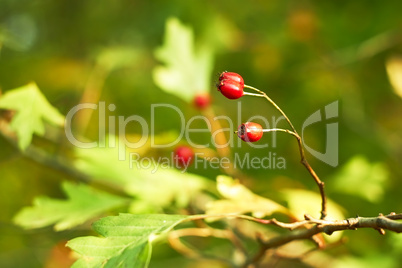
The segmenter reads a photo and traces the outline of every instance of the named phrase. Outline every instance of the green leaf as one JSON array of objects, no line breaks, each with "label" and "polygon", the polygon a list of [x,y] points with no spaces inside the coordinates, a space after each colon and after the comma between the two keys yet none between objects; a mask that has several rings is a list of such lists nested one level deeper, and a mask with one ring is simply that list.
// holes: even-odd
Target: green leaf
[{"label": "green leaf", "polygon": [[374,203],[380,201],[385,193],[385,186],[388,179],[388,171],[384,165],[380,163],[370,163],[367,159],[362,156],[356,156],[351,159],[331,181],[329,188],[335,191],[349,194],[359,196],[364,199]]},{"label": "green leaf", "polygon": [[111,209],[127,204],[127,199],[96,190],[84,184],[74,184],[70,182],[63,182],[63,189],[69,199],[65,200],[54,199],[47,197],[39,197],[35,198],[33,207],[28,207],[24,208],[14,217],[14,221],[16,224],[28,229],[44,227],[55,223],[54,230],[59,231],[71,228],[81,224]]},{"label": "green leaf", "polygon": [[209,91],[210,87],[213,64],[213,54],[211,49],[207,46],[203,46],[197,50],[194,45],[194,38],[192,29],[184,25],[177,18],[169,18],[166,23],[166,31],[163,46],[155,50],[155,57],[166,65],[162,66],[156,66],[153,72],[153,77],[156,84],[162,89],[167,92],[177,96],[188,102],[192,102],[196,93]]},{"label": "green leaf", "polygon": [[14,110],[17,112],[11,123],[11,129],[15,131],[18,137],[18,145],[21,150],[25,150],[29,145],[31,143],[33,134],[43,136],[45,132],[44,122],[59,126],[64,126],[64,116],[61,114],[51,105],[40,91],[35,83],[31,83],[24,86],[7,92],[7,93],[0,97],[0,108]]},{"label": "green leaf", "polygon": [[192,198],[199,192],[206,188],[210,185],[205,178],[194,174],[187,173],[183,173],[178,170],[172,169],[163,169],[159,168],[153,175],[150,171],[138,171],[140,175],[138,180],[133,181],[127,185],[127,191],[136,196],[141,200],[160,208],[167,207],[170,205],[174,205],[175,207],[182,208],[186,207]]},{"label": "green leaf", "polygon": [[121,214],[118,216],[113,216],[102,218],[93,224],[93,229],[104,237],[82,237],[76,238],[68,242],[67,246],[78,253],[81,257],[72,267],[147,267],[150,259],[151,251],[151,242],[159,235],[169,231],[188,217],[183,215],[166,215],[164,214],[146,215]]},{"label": "green leaf", "polygon": [[[140,155],[132,157],[132,161],[127,154],[125,161],[119,161],[119,147],[114,148],[104,148],[82,149],[76,148],[76,160],[74,164],[76,168],[95,179],[106,181],[117,184],[129,194],[138,198],[130,211],[134,213],[142,213],[142,207],[148,212],[158,212],[167,207],[173,205],[179,208],[186,207],[194,195],[199,192],[212,186],[213,184],[203,177],[195,174],[185,173],[170,167],[172,159],[168,158],[159,159],[157,158],[150,162],[143,161]],[[124,141],[116,141],[119,143]]]},{"label": "green leaf", "polygon": [[257,195],[253,193],[247,188],[240,184],[239,180],[234,180],[230,177],[224,176],[217,176],[217,186],[219,193],[227,200],[219,200],[210,202],[207,206],[206,214],[212,215],[217,214],[224,214],[228,213],[243,214],[251,212],[253,216],[262,218],[277,212],[291,216],[289,210],[281,205],[269,199]]}]

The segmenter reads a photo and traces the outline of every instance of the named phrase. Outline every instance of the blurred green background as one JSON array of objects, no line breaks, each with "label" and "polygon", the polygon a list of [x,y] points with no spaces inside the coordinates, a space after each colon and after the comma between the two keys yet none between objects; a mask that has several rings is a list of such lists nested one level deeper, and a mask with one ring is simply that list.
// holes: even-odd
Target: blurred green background
[{"label": "blurred green background", "polygon": [[[214,70],[210,87],[215,115],[228,115],[237,123],[237,104],[242,104],[242,120],[255,115],[278,116],[277,112],[259,98],[244,98],[238,101],[228,101],[214,88],[219,73],[226,70],[240,73],[248,84],[263,90],[283,108],[299,131],[306,117],[334,101],[339,100],[339,118],[330,122],[339,122],[339,167],[331,167],[308,154],[309,161],[326,184],[329,197],[347,210],[345,217],[364,216],[375,216],[379,213],[401,212],[402,162],[402,109],[401,94],[391,86],[386,67],[390,60],[402,55],[402,1],[209,1],[25,1],[0,0],[0,88],[3,92],[35,81],[48,99],[64,115],[79,102],[101,51],[111,47],[124,47],[132,49],[134,53],[124,68],[115,68],[107,75],[99,100],[116,105],[115,116],[136,114],[150,120],[150,104],[169,103],[180,107],[189,118],[200,113],[193,106],[159,89],[153,81],[152,71],[159,63],[154,56],[154,50],[162,44],[166,19],[175,17],[194,29],[196,43],[203,42],[214,48]],[[59,183],[72,177],[25,158],[0,135],[0,267],[62,267],[54,264],[55,244],[89,232],[86,228],[60,232],[55,232],[50,228],[26,231],[12,224],[12,218],[22,207],[31,205],[34,196],[43,195],[63,198]],[[345,267],[372,267],[380,263],[382,267],[399,267],[401,261],[402,239],[395,235],[381,236],[372,230],[345,232],[348,243],[327,252],[337,258],[345,260]],[[316,190],[313,182],[300,164],[296,144],[293,139],[278,134],[277,146],[269,149],[287,160],[285,170],[243,170],[252,179],[246,184],[260,195],[275,197],[275,192],[283,188],[303,188]],[[305,133],[306,144],[321,151],[325,151],[325,121],[312,125]],[[177,129],[181,126],[176,116],[170,114],[156,120],[156,131],[163,132]],[[86,137],[96,140],[98,133],[97,120],[94,116],[87,128]],[[263,156],[268,153],[265,149],[251,150],[247,145],[233,150],[239,153]],[[213,181],[218,174],[216,170],[194,170],[190,172],[202,174]],[[191,137],[195,140],[208,141],[210,135]]]}]

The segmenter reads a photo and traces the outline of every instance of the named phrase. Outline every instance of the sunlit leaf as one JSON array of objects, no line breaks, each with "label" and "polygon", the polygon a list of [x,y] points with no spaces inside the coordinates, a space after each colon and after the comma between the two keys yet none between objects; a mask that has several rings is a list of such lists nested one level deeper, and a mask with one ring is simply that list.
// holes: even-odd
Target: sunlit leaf
[{"label": "sunlit leaf", "polygon": [[402,98],[402,57],[400,56],[396,56],[389,58],[386,62],[386,68],[388,76],[389,79],[395,94]]},{"label": "sunlit leaf", "polygon": [[121,214],[118,216],[110,216],[99,220],[93,224],[93,229],[104,237],[82,237],[76,238],[68,242],[67,246],[77,252],[81,257],[72,267],[147,267],[151,254],[151,242],[159,235],[167,232],[187,218],[187,216],[179,215],[143,215]]},{"label": "sunlit leaf", "polygon": [[[292,212],[299,220],[303,220],[306,213],[316,218],[320,218],[321,204],[321,197],[319,193],[314,192],[306,190],[296,189],[285,189],[281,191],[284,198],[288,203],[288,207]],[[339,220],[344,218],[343,208],[331,200],[327,200],[327,214],[328,212],[327,219]]]},{"label": "sunlit leaf", "polygon": [[[118,147],[115,148],[104,148],[82,149],[76,148],[75,152],[77,157],[74,163],[76,168],[92,177],[94,179],[116,184],[127,193],[138,198],[132,208],[138,208],[142,207],[148,209],[153,208],[154,213],[160,211],[165,207],[172,205],[179,207],[185,207],[196,193],[211,187],[212,183],[205,178],[201,176],[184,172],[178,169],[172,168],[173,159],[169,157],[157,158],[150,158],[137,153],[124,155],[125,160],[119,160],[119,154],[120,151]],[[119,144],[123,140],[117,140]],[[131,211],[139,213],[143,211]],[[138,202],[143,202],[143,204],[138,204]]]},{"label": "sunlit leaf", "polygon": [[35,83],[31,83],[24,86],[7,92],[7,93],[0,97],[0,108],[14,110],[17,112],[11,123],[11,127],[16,133],[18,137],[18,145],[21,150],[25,150],[30,144],[32,140],[32,136],[35,134],[43,136],[45,132],[44,122],[59,126],[64,126],[64,116],[58,112],[56,108],[51,105],[40,91]]},{"label": "sunlit leaf", "polygon": [[149,171],[138,171],[138,181],[134,181],[127,185],[127,192],[136,196],[141,200],[153,205],[153,206],[163,208],[173,204],[176,207],[182,208],[187,206],[196,193],[208,188],[210,185],[206,179],[198,175],[187,173],[182,173],[181,171],[170,168],[158,168],[153,174]]},{"label": "sunlit leaf", "polygon": [[371,163],[365,158],[361,156],[355,156],[340,170],[331,181],[330,186],[332,190],[353,195],[359,196],[371,202],[379,202],[385,193],[385,186],[388,179],[388,172],[385,166],[380,163]]},{"label": "sunlit leaf", "polygon": [[77,185],[66,181],[63,185],[63,189],[69,199],[64,200],[45,197],[39,197],[35,198],[33,207],[25,207],[15,216],[14,221],[16,224],[28,229],[44,227],[55,224],[54,229],[59,231],[71,228],[81,224],[105,212],[128,203],[126,199],[97,190],[95,190],[85,184]]},{"label": "sunlit leaf", "polygon": [[176,18],[169,18],[166,23],[166,31],[163,46],[155,50],[155,57],[165,64],[155,67],[153,73],[153,77],[156,84],[163,90],[183,99],[188,102],[192,101],[196,93],[209,91],[210,88],[212,67],[213,61],[212,50],[206,46],[196,48],[194,44],[194,38],[192,29],[184,25]]},{"label": "sunlit leaf", "polygon": [[227,199],[214,201],[207,204],[207,215],[232,213],[239,214],[252,213],[253,216],[258,217],[265,217],[277,212],[290,215],[289,210],[281,205],[269,199],[256,195],[238,181],[226,176],[218,176],[217,181],[217,187],[220,194]]},{"label": "sunlit leaf", "polygon": [[[299,220],[304,220],[304,215],[307,214],[313,216],[311,217],[320,218],[321,214],[321,195],[318,193],[306,190],[296,189],[285,189],[280,192],[288,205],[288,208],[292,213]],[[338,220],[344,219],[344,209],[340,206],[331,200],[327,198],[327,219]],[[329,238],[331,241],[339,239],[343,232],[336,232]]]}]

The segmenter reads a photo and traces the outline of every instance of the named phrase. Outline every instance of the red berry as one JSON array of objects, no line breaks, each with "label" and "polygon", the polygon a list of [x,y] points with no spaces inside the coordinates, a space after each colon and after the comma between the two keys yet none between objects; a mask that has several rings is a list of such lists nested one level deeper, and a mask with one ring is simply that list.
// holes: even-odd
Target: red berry
[{"label": "red berry", "polygon": [[226,80],[232,80],[237,82],[240,83],[241,86],[244,86],[244,82],[243,78],[239,74],[232,72],[226,72],[226,71],[222,73],[219,78],[219,81]]},{"label": "red berry", "polygon": [[175,149],[175,160],[179,167],[187,167],[192,163],[194,156],[194,154],[193,149],[187,146],[180,146]]},{"label": "red berry", "polygon": [[251,122],[248,122],[241,124],[238,128],[237,136],[246,142],[255,142],[262,138],[263,133],[263,129],[262,126],[256,123]]},{"label": "red berry", "polygon": [[203,109],[207,108],[210,104],[211,102],[211,98],[209,94],[207,93],[199,93],[195,96],[194,101],[194,105],[199,109]]},{"label": "red berry", "polygon": [[226,79],[221,81],[220,82],[218,86],[218,90],[226,97],[229,99],[237,99],[243,96],[244,92],[243,91],[244,85],[242,85],[238,82],[234,80],[230,80]]}]

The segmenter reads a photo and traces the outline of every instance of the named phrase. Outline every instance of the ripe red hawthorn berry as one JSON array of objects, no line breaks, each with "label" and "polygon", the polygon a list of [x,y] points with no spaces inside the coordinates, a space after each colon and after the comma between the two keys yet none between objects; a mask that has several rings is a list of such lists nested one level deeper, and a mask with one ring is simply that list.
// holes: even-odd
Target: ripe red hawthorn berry
[{"label": "ripe red hawthorn berry", "polygon": [[263,133],[263,129],[262,126],[256,123],[251,122],[248,122],[241,124],[238,128],[237,136],[246,142],[255,142],[262,138]]},{"label": "ripe red hawthorn berry", "polygon": [[229,99],[237,99],[243,96],[244,94],[243,90],[244,86],[245,85],[242,85],[238,82],[234,80],[225,79],[227,80],[221,80],[218,86],[218,90],[226,97]]},{"label": "ripe red hawthorn berry", "polygon": [[211,98],[209,94],[204,92],[202,93],[198,93],[194,98],[194,103],[195,107],[201,110],[206,108],[210,105],[211,101]]},{"label": "ripe red hawthorn berry", "polygon": [[239,74],[232,72],[226,72],[226,71],[222,73],[219,78],[219,81],[228,80],[232,80],[237,82],[240,83],[241,86],[244,86],[244,82],[243,78]]},{"label": "ripe red hawthorn berry", "polygon": [[179,167],[188,167],[192,162],[194,158],[194,154],[193,149],[187,146],[180,146],[176,148],[174,153],[175,155],[175,160]]}]

